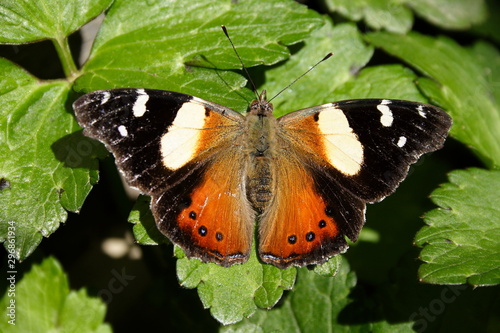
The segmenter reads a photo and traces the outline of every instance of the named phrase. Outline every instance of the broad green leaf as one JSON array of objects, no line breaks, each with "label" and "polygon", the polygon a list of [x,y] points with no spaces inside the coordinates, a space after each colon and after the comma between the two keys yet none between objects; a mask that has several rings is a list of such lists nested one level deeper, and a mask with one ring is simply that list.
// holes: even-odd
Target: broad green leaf
[{"label": "broad green leaf", "polygon": [[413,23],[413,15],[410,9],[403,5],[404,0],[395,1],[377,0],[324,0],[329,11],[333,12],[337,12],[346,17],[354,21],[365,20],[367,25],[376,30],[383,29],[393,32],[404,33],[410,30]]},{"label": "broad green leaf", "polygon": [[428,102],[420,92],[415,83],[417,76],[409,69],[401,65],[385,65],[383,66],[373,66],[362,69],[354,81],[349,81],[334,91],[335,100],[362,98],[378,98],[399,99],[422,102]]},{"label": "broad green leaf", "polygon": [[485,2],[481,0],[472,1],[468,0],[394,0],[390,1],[384,0],[324,0],[328,10],[339,13],[344,16],[355,21],[364,20],[368,26],[374,29],[379,30],[383,29],[395,33],[406,33],[411,29],[414,20],[412,10],[419,16],[433,24],[442,28],[449,29],[464,29],[468,28],[472,25],[482,23],[486,18],[487,8]]},{"label": "broad green leaf", "polygon": [[180,248],[176,249],[177,256],[181,258],[177,262],[177,274],[181,285],[187,288],[196,288],[204,307],[209,308],[212,316],[224,325],[235,323],[254,314],[258,307],[263,308],[272,308],[282,296],[284,290],[291,289],[295,280],[296,268],[280,269],[271,265],[262,264],[258,261],[254,244],[250,259],[244,264],[232,266],[228,268],[211,263],[205,264],[198,260],[186,258]]},{"label": "broad green leaf", "polygon": [[494,98],[493,99],[496,103],[500,110],[500,88],[499,84],[500,76],[500,54],[498,50],[491,44],[484,42],[479,41],[473,45],[470,51],[481,70],[489,87],[487,92],[492,94]]},{"label": "broad green leaf", "polygon": [[[68,280],[59,263],[53,257],[48,257],[40,264],[32,266],[31,271],[25,273],[22,279],[18,281],[12,290],[9,284],[7,291],[2,297],[0,302],[2,319],[0,323],[0,332],[28,332],[32,333],[61,332],[97,332],[102,333],[111,332],[111,328],[107,324],[103,323],[106,310],[106,306],[100,299],[89,297],[84,289],[77,291],[70,291]],[[7,321],[13,318],[7,315],[12,311],[7,307],[12,305],[12,299],[15,306],[15,326]],[[15,278],[21,277],[14,274]]]},{"label": "broad green leaf", "polygon": [[128,87],[156,88],[187,93],[222,104],[240,111],[246,110],[249,103],[254,97],[250,90],[242,88],[247,80],[238,73],[221,69],[240,69],[241,65],[220,27],[226,25],[230,35],[245,65],[249,67],[259,64],[273,64],[290,56],[286,45],[295,44],[308,36],[310,32],[324,24],[324,20],[316,13],[293,1],[274,0],[262,2],[247,0],[235,2],[230,0],[218,1],[203,0],[194,2],[177,0],[168,2],[156,1],[137,2],[125,1],[116,1],[108,13],[96,41],[90,58],[82,70],[82,75],[77,82],[76,89],[88,91],[103,88]]},{"label": "broad green leaf", "polygon": [[500,88],[497,83],[500,79],[499,62],[500,56],[497,50],[491,47],[476,47],[472,49],[463,48],[451,39],[444,37],[434,38],[414,33],[404,36],[387,33],[380,32],[369,34],[366,38],[373,44],[402,59],[433,79],[423,79],[419,80],[420,87],[425,93],[450,113],[454,121],[450,134],[468,146],[489,166],[500,166],[500,141],[498,137],[500,126],[500,102],[497,98]]},{"label": "broad green leaf", "polygon": [[4,74],[0,79],[0,156],[0,179],[3,184],[0,188],[0,241],[6,241],[8,223],[15,224],[16,248],[14,252],[18,260],[23,260],[35,249],[42,239],[52,234],[67,217],[67,210],[75,212],[79,210],[92,186],[97,180],[97,161],[92,158],[100,146],[81,135],[81,131],[73,117],[67,110],[67,101],[70,87],[68,82],[60,81],[42,83],[4,59],[0,59],[0,71]]},{"label": "broad green leaf", "polygon": [[419,271],[420,276],[425,282],[441,284],[460,284],[467,283],[477,286],[500,284],[500,198],[498,194],[500,186],[500,172],[477,169],[453,171],[449,176],[450,183],[446,183],[432,193],[432,199],[440,208],[427,213],[424,219],[428,225],[420,230],[416,236],[416,244],[423,247],[420,257],[424,262]]},{"label": "broad green leaf", "polygon": [[415,11],[417,15],[437,26],[446,29],[465,29],[469,28],[473,25],[479,24],[485,20],[487,16],[487,7],[484,0],[476,0],[472,1],[468,0],[406,0],[405,3]]},{"label": "broad green leaf", "polygon": [[[310,273],[307,268],[300,268],[293,292],[289,293],[282,304],[278,307],[270,311],[260,310],[253,316],[237,324],[222,328],[221,331],[225,333],[262,332],[381,332],[392,331],[411,332],[411,323],[404,323],[392,325],[384,321],[366,322],[366,318],[350,318],[346,313],[354,301],[349,297],[357,283],[355,273],[350,271],[348,262],[342,258],[338,274],[334,277],[325,277]],[[347,321],[350,323],[342,323]]]},{"label": "broad green leaf", "polygon": [[0,25],[2,28],[0,31],[0,43],[18,43],[31,42],[44,39],[61,39],[68,36],[103,11],[111,4],[112,0],[83,0],[78,1],[56,0],[46,0],[42,1],[26,0],[5,0],[0,3]]},{"label": "broad green leaf", "polygon": [[325,26],[313,33],[311,37],[304,41],[304,45],[298,52],[292,55],[290,59],[280,66],[267,70],[265,74],[265,88],[269,94],[269,98],[276,94],[288,84],[292,82],[330,52],[334,53],[331,57],[291,86],[274,100],[275,115],[279,116],[295,110],[329,102],[333,102],[332,93],[337,87],[354,78],[353,69],[361,68],[368,62],[372,55],[373,49],[365,45],[357,28],[351,24],[344,24],[333,27],[329,20]]}]

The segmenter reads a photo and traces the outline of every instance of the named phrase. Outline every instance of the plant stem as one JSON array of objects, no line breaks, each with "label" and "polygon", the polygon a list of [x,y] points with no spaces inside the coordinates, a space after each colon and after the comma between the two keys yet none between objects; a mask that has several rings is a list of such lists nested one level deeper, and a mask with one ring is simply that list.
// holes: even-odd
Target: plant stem
[{"label": "plant stem", "polygon": [[52,39],[53,42],[60,59],[66,78],[70,79],[75,76],[77,72],[77,68],[72,57],[67,38],[64,37]]}]

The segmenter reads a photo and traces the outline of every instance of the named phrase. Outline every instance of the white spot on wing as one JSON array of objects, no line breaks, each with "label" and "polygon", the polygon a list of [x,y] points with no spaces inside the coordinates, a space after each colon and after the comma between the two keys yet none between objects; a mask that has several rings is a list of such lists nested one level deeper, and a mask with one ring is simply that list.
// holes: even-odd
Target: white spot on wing
[{"label": "white spot on wing", "polygon": [[383,99],[380,104],[383,105],[387,105],[392,103],[392,102],[391,100]]},{"label": "white spot on wing", "polygon": [[361,170],[361,166],[363,162],[363,147],[350,126],[342,110],[333,107],[323,111],[318,114],[318,126],[325,139],[323,143],[325,147],[325,154],[330,164],[345,175],[355,175]]},{"label": "white spot on wing", "polygon": [[407,138],[403,136],[400,136],[398,142],[397,141],[397,146],[401,148],[406,144],[407,140]]},{"label": "white spot on wing", "polygon": [[145,113],[147,111],[146,106],[147,101],[149,100],[149,95],[143,90],[145,89],[137,89],[138,96],[133,106],[133,115],[136,117],[142,117]]},{"label": "white spot on wing", "polygon": [[382,113],[380,120],[381,124],[385,127],[389,127],[392,125],[393,121],[393,116],[392,112],[389,107],[383,102],[388,100],[384,100],[380,103],[382,104],[377,105],[377,109]]},{"label": "white spot on wing", "polygon": [[169,169],[175,170],[183,166],[194,158],[197,151],[199,139],[205,122],[205,108],[199,104],[186,101],[178,111],[176,116],[168,131],[161,139],[161,151],[163,164]]},{"label": "white spot on wing", "polygon": [[424,118],[428,118],[425,116],[427,115],[425,111],[424,110],[422,105],[418,105],[417,110],[420,116]]},{"label": "white spot on wing", "polygon": [[121,136],[124,137],[128,136],[128,132],[127,128],[123,125],[119,125],[121,126],[118,126],[118,130]]},{"label": "white spot on wing", "polygon": [[111,94],[109,92],[105,91],[103,93],[102,91],[101,105],[106,104],[104,103],[108,103],[107,102],[111,96]]}]

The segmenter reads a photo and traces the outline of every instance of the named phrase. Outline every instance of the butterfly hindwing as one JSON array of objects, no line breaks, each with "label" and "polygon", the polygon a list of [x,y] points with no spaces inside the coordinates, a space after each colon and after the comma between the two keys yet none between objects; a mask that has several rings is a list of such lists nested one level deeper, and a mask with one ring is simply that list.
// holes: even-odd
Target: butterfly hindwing
[{"label": "butterfly hindwing", "polygon": [[151,206],[158,228],[174,242],[182,247],[191,256],[226,265],[246,261],[249,254],[253,232],[254,214],[246,201],[245,187],[241,185],[244,180],[241,169],[229,167],[243,164],[245,156],[233,143],[242,135],[244,118],[241,114],[217,104],[179,93],[158,90],[138,89],[114,89],[94,92],[83,96],[74,103],[75,113],[87,136],[100,140],[113,153],[117,165],[129,184],[152,196]]},{"label": "butterfly hindwing", "polygon": [[276,157],[277,166],[274,174],[279,185],[271,203],[259,222],[259,254],[263,261],[282,268],[292,265],[300,266],[321,263],[336,254],[343,252],[347,249],[346,235],[357,235],[364,220],[364,211],[365,203],[327,179],[321,179],[321,172],[315,175],[307,164],[303,162],[299,155],[292,154],[290,150],[286,150]]}]

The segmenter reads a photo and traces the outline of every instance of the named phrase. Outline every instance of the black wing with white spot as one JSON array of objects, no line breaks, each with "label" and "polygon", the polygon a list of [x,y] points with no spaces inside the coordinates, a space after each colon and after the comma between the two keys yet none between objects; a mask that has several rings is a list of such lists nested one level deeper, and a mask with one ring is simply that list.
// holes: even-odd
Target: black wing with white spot
[{"label": "black wing with white spot", "polygon": [[363,147],[364,156],[363,163],[360,173],[345,180],[347,187],[355,189],[357,196],[370,202],[379,201],[394,191],[400,182],[406,177],[410,165],[416,162],[421,155],[438,150],[442,147],[447,137],[452,121],[448,114],[436,107],[431,105],[400,100],[350,100],[333,103],[343,111]]},{"label": "black wing with white spot", "polygon": [[[130,185],[149,195],[160,192],[166,188],[183,180],[187,176],[204,167],[204,163],[196,158],[204,152],[197,148],[197,140],[206,119],[211,114],[217,113],[231,125],[237,129],[244,117],[228,108],[192,96],[174,92],[148,89],[112,89],[91,92],[79,98],[73,105],[78,122],[84,129],[84,134],[102,142],[115,157],[116,163]],[[231,126],[220,126],[219,133],[234,131]],[[176,147],[175,151],[171,150],[172,144]]]},{"label": "black wing with white spot", "polygon": [[[285,127],[295,127],[300,131],[302,127],[301,122],[309,116],[317,122],[319,136],[313,141],[325,141],[327,149],[320,158],[331,162],[318,164],[318,159],[311,160],[311,168],[315,169],[314,174],[320,175],[319,183],[329,180],[341,186],[363,201],[370,202],[379,201],[394,191],[407,174],[410,166],[423,154],[440,149],[443,145],[453,121],[443,110],[431,105],[401,100],[375,99],[357,99],[336,102],[297,111],[280,118]],[[298,134],[296,130],[291,130],[292,135]]]}]

